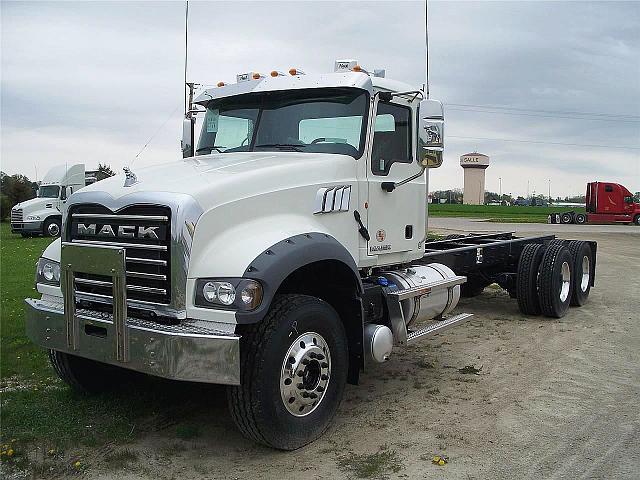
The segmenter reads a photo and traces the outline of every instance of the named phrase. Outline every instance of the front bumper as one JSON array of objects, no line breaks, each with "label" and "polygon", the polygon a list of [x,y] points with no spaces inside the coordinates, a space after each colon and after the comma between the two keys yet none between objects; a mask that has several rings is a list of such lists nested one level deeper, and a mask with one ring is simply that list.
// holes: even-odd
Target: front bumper
[{"label": "front bumper", "polygon": [[116,325],[112,314],[90,310],[76,309],[72,319],[64,316],[64,302],[33,299],[26,299],[26,329],[28,337],[35,343],[43,347],[161,377],[177,380],[236,385],[240,384],[239,345],[240,336],[208,327],[205,322],[187,319],[176,325],[165,325],[130,317],[126,318],[123,335]]},{"label": "front bumper", "polygon": [[33,222],[11,223],[11,229],[12,233],[42,233],[43,229],[43,221],[35,221]]}]

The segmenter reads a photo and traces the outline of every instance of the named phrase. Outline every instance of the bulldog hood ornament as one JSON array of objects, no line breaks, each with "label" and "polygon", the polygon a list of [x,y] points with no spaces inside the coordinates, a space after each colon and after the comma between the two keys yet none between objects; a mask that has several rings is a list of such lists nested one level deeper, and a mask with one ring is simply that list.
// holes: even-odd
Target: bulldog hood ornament
[{"label": "bulldog hood ornament", "polygon": [[132,172],[130,168],[125,166],[123,170],[125,174],[125,181],[123,186],[125,187],[129,187],[137,183],[138,182],[136,174]]}]

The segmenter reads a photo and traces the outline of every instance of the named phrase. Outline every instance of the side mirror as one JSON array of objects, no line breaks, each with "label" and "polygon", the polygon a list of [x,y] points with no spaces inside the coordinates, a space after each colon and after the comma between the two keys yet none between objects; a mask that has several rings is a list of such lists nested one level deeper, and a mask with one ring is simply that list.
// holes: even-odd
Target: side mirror
[{"label": "side mirror", "polygon": [[444,140],[444,113],[442,103],[436,100],[428,99],[424,99],[419,103],[418,148],[417,157],[422,166],[426,168],[437,168],[441,166],[443,162]]},{"label": "side mirror", "polygon": [[195,122],[195,118],[193,117],[183,119],[182,127],[183,125],[182,134],[181,147],[184,158],[190,157],[194,155],[193,143],[193,134]]},{"label": "side mirror", "polygon": [[628,204],[630,204],[634,203],[633,201],[633,197],[631,196],[625,196],[624,198],[624,202]]}]

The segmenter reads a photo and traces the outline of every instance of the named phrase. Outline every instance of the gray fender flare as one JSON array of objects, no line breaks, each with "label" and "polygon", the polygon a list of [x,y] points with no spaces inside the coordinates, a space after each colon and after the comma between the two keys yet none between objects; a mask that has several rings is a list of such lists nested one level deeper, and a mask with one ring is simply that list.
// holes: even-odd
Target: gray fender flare
[{"label": "gray fender flare", "polygon": [[336,260],[345,264],[353,273],[353,279],[357,286],[359,295],[363,290],[363,285],[355,262],[345,247],[332,236],[327,234],[314,232],[292,236],[273,245],[257,256],[245,270],[243,277],[260,281],[263,287],[263,300],[261,304],[256,310],[249,312],[236,312],[236,320],[238,324],[245,324],[256,323],[262,320],[266,314],[275,295],[282,282],[293,272],[300,268],[315,262],[326,260]]}]

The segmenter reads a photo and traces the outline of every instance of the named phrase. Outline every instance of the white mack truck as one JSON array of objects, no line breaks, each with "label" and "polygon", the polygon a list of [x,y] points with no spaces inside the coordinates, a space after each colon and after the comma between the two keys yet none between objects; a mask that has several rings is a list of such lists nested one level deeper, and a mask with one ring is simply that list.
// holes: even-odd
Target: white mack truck
[{"label": "white mack truck", "polygon": [[25,237],[36,235],[42,235],[56,237],[60,235],[62,222],[62,210],[69,196],[74,192],[95,181],[95,172],[85,172],[85,164],[76,164],[71,166],[61,165],[52,168],[45,176],[39,186],[36,198],[31,199],[17,204],[12,208],[10,220],[12,233],[18,233]]},{"label": "white mack truck", "polygon": [[[557,240],[553,235],[519,238],[510,233],[458,236],[426,241],[428,172],[443,162],[444,117],[441,103],[426,96],[423,90],[384,78],[383,71],[367,72],[351,60],[336,62],[333,74],[306,75],[297,70],[265,76],[255,72],[238,75],[237,82],[202,91],[186,113],[183,141],[184,159],[110,178],[76,192],[68,201],[61,237],[47,248],[38,262],[36,283],[41,299],[27,299],[26,329],[31,340],[47,349],[54,369],[72,388],[86,392],[104,390],[127,369],[170,379],[228,385],[229,410],[242,434],[277,449],[292,450],[311,442],[326,430],[340,403],[346,381],[355,384],[369,363],[388,361],[393,351],[465,322],[471,314],[453,312],[461,295],[476,296],[492,282],[508,290],[525,314],[561,317],[570,305],[583,305],[594,283],[596,242]],[[194,139],[195,117],[200,112],[204,115],[197,145]]]}]

